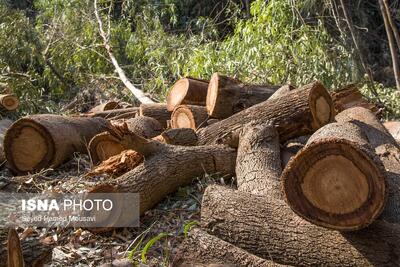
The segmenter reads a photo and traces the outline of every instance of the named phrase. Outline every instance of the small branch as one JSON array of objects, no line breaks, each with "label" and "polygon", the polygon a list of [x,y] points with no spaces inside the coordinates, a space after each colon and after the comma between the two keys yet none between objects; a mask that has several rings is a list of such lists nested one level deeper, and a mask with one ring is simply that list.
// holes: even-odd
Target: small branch
[{"label": "small branch", "polygon": [[390,28],[390,24],[389,20],[390,14],[387,13],[385,7],[384,2],[383,0],[379,0],[379,3],[382,15],[384,22],[386,32],[389,44],[392,60],[394,75],[395,77],[397,90],[400,91],[400,72],[398,59],[398,55],[395,47],[395,43],[392,30]]},{"label": "small branch", "polygon": [[155,103],[152,99],[146,96],[142,90],[138,89],[130,82],[122,68],[120,67],[118,62],[112,52],[112,49],[108,41],[108,37],[104,30],[103,25],[97,6],[97,0],[95,0],[94,3],[94,10],[96,18],[98,23],[99,29],[99,33],[102,39],[103,39],[103,43],[106,50],[113,65],[121,80],[124,84],[132,93],[139,101],[141,103],[149,104],[150,103]]},{"label": "small branch", "polygon": [[397,45],[398,49],[400,49],[400,35],[395,23],[393,20],[391,12],[387,0],[385,0],[383,1],[386,11],[386,12],[388,16],[388,20],[394,35]]}]

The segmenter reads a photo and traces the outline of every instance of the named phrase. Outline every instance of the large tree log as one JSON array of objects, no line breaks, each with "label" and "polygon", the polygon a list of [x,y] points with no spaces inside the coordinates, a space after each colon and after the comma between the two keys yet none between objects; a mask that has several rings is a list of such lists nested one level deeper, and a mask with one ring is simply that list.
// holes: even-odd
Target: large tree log
[{"label": "large tree log", "polygon": [[96,106],[92,108],[89,112],[92,113],[101,112],[109,110],[117,109],[119,106],[118,102],[116,101],[110,101],[103,103]]},{"label": "large tree log", "polygon": [[363,96],[355,84],[350,84],[337,91],[331,93],[335,108],[336,112],[339,113],[346,109],[354,107],[363,107],[368,109],[375,114],[379,114],[379,110],[376,105],[367,101]]},{"label": "large tree log", "polygon": [[38,115],[28,116],[18,120],[8,129],[4,139],[4,149],[6,158],[12,170],[18,173],[23,173],[39,171],[44,168],[55,168],[72,156],[74,152],[87,153],[87,145],[93,136],[106,130],[111,127],[107,120],[100,118],[90,118],[68,117],[43,114],[45,115]]},{"label": "large tree log", "polygon": [[367,109],[360,107],[354,107],[356,108],[347,109],[336,116],[336,120],[340,122],[350,122],[362,129],[363,133],[366,137],[368,144],[374,148],[376,154],[378,155],[386,170],[386,178],[389,190],[388,200],[385,208],[381,216],[386,221],[394,223],[400,223],[400,147],[393,138],[375,116]]},{"label": "large tree log", "polygon": [[205,106],[206,102],[207,93],[208,85],[208,81],[187,77],[188,78],[183,78],[177,81],[173,86],[169,92],[167,96],[167,109],[172,112],[177,106],[185,104],[186,105],[194,105]]},{"label": "large tree log", "polygon": [[9,111],[12,111],[17,109],[20,103],[18,99],[15,95],[11,94],[0,94],[0,107],[1,107]]},{"label": "large tree log", "polygon": [[196,228],[191,230],[181,245],[179,246],[173,266],[187,267],[212,266],[217,267],[224,266],[231,267],[238,266],[261,267],[284,266],[258,257],[246,251],[205,232],[205,231]]},{"label": "large tree log", "polygon": [[387,130],[394,138],[400,145],[400,121],[388,121],[383,124],[384,126]]},{"label": "large tree log", "polygon": [[343,233],[326,229],[312,224],[298,217],[287,205],[283,200],[239,192],[219,186],[209,186],[203,196],[201,217],[202,225],[209,233],[265,259],[271,259],[276,263],[298,266],[400,266],[400,229],[398,225],[378,220],[368,227],[360,231]]},{"label": "large tree log", "polygon": [[147,116],[155,119],[161,124],[163,128],[167,128],[167,121],[171,119],[171,112],[167,110],[167,105],[165,104],[160,103],[157,103],[153,104],[141,104],[140,108],[139,109],[139,115],[142,116]]},{"label": "large tree log", "polygon": [[[129,107],[131,108],[116,109],[104,111],[100,111],[84,115],[84,116],[95,117],[101,117],[109,119],[113,119],[118,116],[120,116],[126,114],[138,114],[139,112],[139,108],[137,107]],[[135,117],[134,115],[130,115],[130,116]]]},{"label": "large tree log", "polygon": [[315,224],[329,228],[341,230],[355,230],[365,227],[371,223],[379,216],[383,209],[386,201],[386,174],[382,164],[372,148],[368,145],[368,141],[358,127],[350,123],[332,123],[323,127],[311,136],[306,145],[287,165],[282,175],[283,188],[289,205],[293,211],[305,219]]},{"label": "large tree log", "polygon": [[[284,95],[275,99],[268,100],[237,113],[228,118],[201,129],[198,132],[199,144],[226,143],[229,136],[241,130],[245,122],[255,121],[257,123],[264,123],[270,120],[277,128],[281,143],[287,140],[295,137],[312,133],[334,119],[334,112],[332,102],[329,94],[321,83],[315,82],[295,90],[291,91]],[[237,140],[231,143],[237,146]]]},{"label": "large tree log", "polygon": [[206,108],[202,106],[186,105],[181,105],[176,107],[171,116],[171,124],[172,128],[188,128],[197,129],[203,127],[207,125],[207,121],[209,117],[207,113]]},{"label": "large tree log", "polygon": [[134,150],[143,155],[145,159],[144,162],[129,172],[114,180],[109,183],[119,192],[140,193],[140,210],[141,214],[148,210],[161,201],[166,196],[181,187],[191,183],[194,178],[204,175],[206,173],[218,173],[222,175],[234,175],[235,171],[236,151],[230,148],[219,146],[178,146],[165,144],[152,140],[146,140],[134,134],[129,134],[124,136],[122,142],[126,148]]},{"label": "large tree log", "polygon": [[233,78],[221,75],[218,73],[214,73],[210,81],[208,88],[206,105],[208,114],[212,117],[220,119],[226,118],[238,112],[268,99],[280,86],[247,85]]},{"label": "large tree log", "polygon": [[274,126],[270,124],[265,124],[249,123],[244,128],[239,138],[239,142],[236,165],[236,173],[238,190],[243,191],[257,195],[272,195],[276,192],[279,192],[280,186],[281,188],[280,177],[282,170],[280,156],[280,147],[278,134]]},{"label": "large tree log", "polygon": [[158,136],[152,139],[163,143],[174,145],[187,146],[193,146],[197,144],[198,140],[196,132],[193,129],[189,128],[179,128],[175,129],[170,129],[165,131]]},{"label": "large tree log", "polygon": [[285,94],[291,91],[296,89],[297,88],[289,84],[288,84],[281,86],[279,89],[274,92],[274,94],[268,99],[274,99],[280,97]]}]

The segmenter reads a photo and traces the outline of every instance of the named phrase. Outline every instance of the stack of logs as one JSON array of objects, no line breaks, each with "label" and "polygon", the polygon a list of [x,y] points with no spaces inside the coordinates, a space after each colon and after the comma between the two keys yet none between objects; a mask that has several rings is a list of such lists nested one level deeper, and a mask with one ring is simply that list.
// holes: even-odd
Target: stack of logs
[{"label": "stack of logs", "polygon": [[208,187],[204,193],[201,210],[201,228],[193,229],[180,247],[175,259],[177,265],[194,264],[230,264],[236,266],[306,265],[343,266],[387,266],[400,265],[400,229],[397,225],[400,221],[400,147],[394,138],[399,138],[399,122],[390,122],[384,126],[376,117],[378,110],[374,105],[364,100],[355,86],[349,86],[331,95],[319,81],[297,88],[289,85],[279,86],[250,85],[215,72],[210,81],[189,78],[180,79],[170,90],[165,104],[143,104],[139,107],[120,108],[117,104],[104,104],[85,116],[68,117],[53,115],[34,115],[20,119],[9,128],[4,139],[4,150],[9,166],[15,173],[22,174],[58,167],[76,152],[89,152],[95,167],[91,175],[107,173],[112,176],[100,184],[88,187],[87,192],[105,191],[139,193],[141,215],[180,187],[190,184],[194,178],[209,173],[236,177],[237,189],[213,185]]}]

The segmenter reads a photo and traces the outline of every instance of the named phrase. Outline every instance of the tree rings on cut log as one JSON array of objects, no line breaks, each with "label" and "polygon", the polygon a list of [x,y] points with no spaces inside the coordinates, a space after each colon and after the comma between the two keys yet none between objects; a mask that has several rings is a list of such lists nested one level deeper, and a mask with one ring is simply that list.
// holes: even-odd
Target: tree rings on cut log
[{"label": "tree rings on cut log", "polygon": [[169,92],[167,96],[167,107],[168,111],[172,111],[178,106],[182,104],[195,105],[205,106],[206,99],[207,95],[208,82],[207,81],[191,78],[182,78],[175,83]]},{"label": "tree rings on cut log", "polygon": [[123,146],[117,138],[112,135],[108,132],[104,132],[97,135],[90,141],[89,146],[89,150],[91,158],[93,163],[96,164],[108,159],[113,156],[120,154],[121,152],[125,150]]},{"label": "tree rings on cut log", "polygon": [[318,225],[337,230],[357,230],[370,224],[379,216],[383,209],[386,201],[386,185],[384,173],[381,165],[371,158],[358,144],[342,139],[328,139],[314,142],[303,149],[288,163],[282,175],[283,186],[289,206],[300,216]]},{"label": "tree rings on cut log", "polygon": [[190,128],[196,130],[196,129],[207,125],[208,114],[205,107],[201,106],[185,105],[180,105],[174,110],[171,116],[171,124],[172,128]]},{"label": "tree rings on cut log", "polygon": [[19,104],[19,100],[18,99],[15,95],[11,94],[2,94],[4,95],[0,95],[0,106],[9,111],[12,111],[18,108]]}]

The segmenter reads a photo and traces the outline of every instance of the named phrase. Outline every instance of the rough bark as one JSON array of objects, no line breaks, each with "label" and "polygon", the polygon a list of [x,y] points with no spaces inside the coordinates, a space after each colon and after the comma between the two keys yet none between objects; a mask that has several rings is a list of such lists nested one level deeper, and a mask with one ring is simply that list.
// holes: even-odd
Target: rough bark
[{"label": "rough bark", "polygon": [[383,123],[384,126],[387,130],[400,145],[400,122],[398,121],[390,121],[388,122]]},{"label": "rough bark", "polygon": [[12,111],[17,109],[20,103],[18,99],[15,95],[11,94],[0,94],[0,107],[9,111]]},{"label": "rough bark", "polygon": [[243,192],[239,192],[219,186],[209,186],[203,196],[201,217],[202,225],[208,232],[228,242],[265,259],[270,259],[277,263],[298,266],[398,266],[400,262],[400,245],[398,241],[400,237],[400,230],[398,225],[378,220],[368,227],[359,231],[342,233],[338,231],[329,230],[312,224],[298,217],[287,205],[283,200],[275,199],[264,196],[255,196]]},{"label": "rough bark", "polygon": [[207,174],[219,173],[221,175],[234,175],[235,171],[236,151],[230,148],[219,146],[178,146],[165,144],[152,140],[146,140],[134,134],[130,134],[123,137],[122,142],[126,148],[134,150],[143,155],[145,159],[144,162],[132,170],[118,178],[109,182],[114,188],[120,192],[140,193],[140,210],[141,214],[148,210],[161,201],[166,196],[181,187],[191,183],[194,178]]},{"label": "rough bark", "polygon": [[332,99],[335,107],[336,113],[339,113],[346,109],[354,107],[363,107],[368,109],[374,113],[374,114],[378,114],[380,111],[375,104],[371,103],[365,99],[355,84],[350,84],[339,90],[331,93]]},{"label": "rough bark", "polygon": [[172,112],[177,106],[185,104],[186,105],[192,105],[205,106],[206,102],[207,93],[208,85],[208,81],[187,77],[188,78],[183,78],[177,81],[174,85],[169,92],[167,96],[167,109]]},{"label": "rough bark", "polygon": [[5,158],[3,144],[4,137],[7,130],[11,125],[12,123],[12,121],[7,119],[2,119],[4,120],[0,120],[0,164],[2,164],[5,160]]},{"label": "rough bark", "polygon": [[120,116],[124,114],[138,114],[139,110],[139,108],[137,107],[129,107],[131,108],[116,109],[104,111],[100,111],[92,113],[87,114],[86,116],[93,117],[100,117],[108,119],[112,119],[117,116]]},{"label": "rough bark", "polygon": [[281,188],[280,177],[282,170],[281,166],[279,136],[274,126],[270,124],[259,124],[249,123],[244,128],[242,133],[240,134],[239,141],[236,164],[236,174],[238,190],[257,195],[273,195],[275,192],[279,192],[280,186]]},{"label": "rough bark", "polygon": [[178,249],[173,266],[185,267],[192,266],[215,266],[227,266],[231,267],[238,266],[247,266],[251,267],[253,266],[262,267],[283,266],[256,256],[246,251],[205,232],[205,231],[196,228],[191,230],[188,235]]},{"label": "rough bark", "polygon": [[153,139],[160,142],[173,145],[189,146],[193,146],[196,145],[198,140],[196,132],[192,129],[188,128],[179,128],[177,129],[170,129],[165,131],[160,135],[154,138]]},{"label": "rough bark", "polygon": [[171,116],[171,124],[172,128],[186,128],[197,129],[202,127],[207,126],[207,121],[209,117],[207,113],[206,108],[202,106],[186,105],[181,105],[176,107]]},{"label": "rough bark", "polygon": [[92,138],[97,134],[107,130],[111,127],[107,120],[100,118],[90,118],[68,117],[44,114],[38,115],[28,116],[18,120],[8,129],[4,139],[4,149],[6,158],[12,170],[18,173],[36,172],[44,168],[55,168],[68,159],[76,152],[87,153],[87,145]]},{"label": "rough bark", "polygon": [[275,92],[269,99],[274,99],[280,97],[285,94],[291,91],[296,89],[297,88],[289,84],[287,84],[282,86],[277,90]]},{"label": "rough bark", "polygon": [[236,79],[221,75],[218,73],[214,73],[211,79],[208,87],[206,107],[209,115],[214,118],[223,119],[243,110],[266,100],[275,93],[279,86],[249,85],[243,83]]},{"label": "rough bark", "polygon": [[310,137],[310,135],[304,135],[306,136],[301,136],[287,141],[282,145],[281,150],[281,161],[282,169],[286,166],[290,159],[296,155],[306,144],[308,140]]},{"label": "rough bark", "polygon": [[129,131],[138,135],[145,138],[152,138],[157,136],[161,134],[163,130],[163,128],[159,122],[155,119],[150,117],[144,116],[140,116],[138,117],[125,120],[116,121],[112,121],[113,126],[117,127],[125,123],[126,124]]},{"label": "rough bark", "polygon": [[102,112],[105,111],[110,110],[117,109],[119,106],[118,102],[114,101],[109,101],[104,103],[103,103],[96,106],[92,108],[89,112],[90,113]]},{"label": "rough bark", "polygon": [[374,149],[376,154],[378,155],[386,170],[386,178],[388,186],[388,200],[385,208],[381,216],[386,221],[394,223],[400,223],[400,148],[392,136],[387,131],[383,125],[379,121],[369,110],[361,107],[354,107],[356,108],[347,109],[336,116],[336,120],[339,122],[350,122],[359,127],[363,132],[369,145]]},{"label": "rough bark", "polygon": [[281,177],[286,198],[289,205],[296,214],[315,224],[336,230],[357,230],[365,227],[374,221],[381,213],[385,205],[387,194],[385,171],[379,158],[375,155],[375,151],[368,145],[368,141],[360,129],[351,123],[331,123],[321,128],[311,136],[306,145],[287,165]]},{"label": "rough bark", "polygon": [[[253,121],[261,124],[270,121],[277,127],[281,143],[289,139],[300,136],[312,133],[327,123],[333,120],[334,112],[332,102],[329,94],[321,83],[315,82],[293,91],[275,99],[268,100],[237,113],[228,118],[201,129],[198,132],[199,144],[229,143],[230,139],[237,139],[229,137],[236,135],[243,127],[243,123]],[[237,140],[233,140],[232,145],[237,145]]]},{"label": "rough bark", "polygon": [[142,104],[139,109],[139,115],[142,116],[146,116],[151,117],[155,119],[161,124],[163,128],[167,128],[167,121],[171,119],[171,112],[167,110],[167,105],[165,104],[157,103],[155,104]]}]

